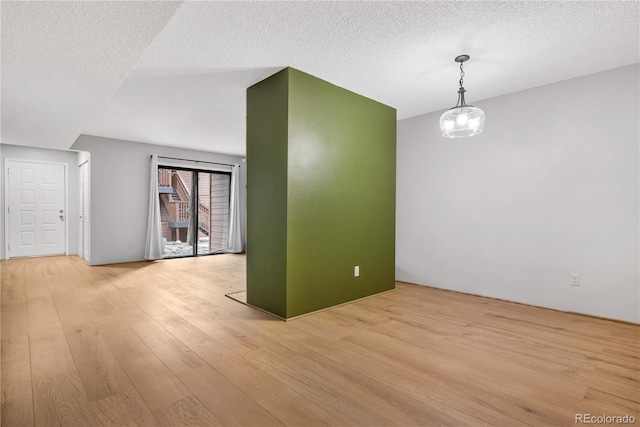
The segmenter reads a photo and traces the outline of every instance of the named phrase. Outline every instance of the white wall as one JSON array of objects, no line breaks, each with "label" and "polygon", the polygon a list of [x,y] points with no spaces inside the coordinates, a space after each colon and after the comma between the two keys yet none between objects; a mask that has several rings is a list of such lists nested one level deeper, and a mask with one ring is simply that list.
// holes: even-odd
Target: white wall
[{"label": "white wall", "polygon": [[[150,155],[155,154],[162,156],[225,163],[239,163],[243,168],[242,157],[191,150],[85,135],[80,135],[71,148],[90,152],[91,212],[90,236],[91,265],[136,261],[144,259],[144,247],[146,234],[148,207]],[[244,192],[245,185],[241,175],[241,188]],[[240,209],[245,210],[244,203]],[[243,193],[240,200],[244,201]],[[128,248],[131,241],[132,248]]]},{"label": "white wall", "polygon": [[[473,99],[473,87],[468,87],[470,103],[482,108],[486,114],[485,132],[477,137],[449,140],[440,136],[438,121],[442,111],[403,120],[398,123],[397,190],[397,280],[552,308],[636,322],[640,322],[639,263],[639,193],[639,66],[635,64],[624,67],[478,102]],[[569,286],[570,273],[581,274],[581,287]],[[452,87],[452,105],[456,88]]]},{"label": "white wall", "polygon": [[61,151],[2,144],[1,155],[1,170],[2,181],[0,184],[0,227],[2,231],[0,234],[0,258],[6,259],[5,248],[5,244],[4,225],[6,208],[5,203],[4,167],[6,158],[13,159],[65,163],[67,166],[67,208],[68,246],[70,254],[78,254],[79,209],[78,204],[78,180],[77,153],[68,151]]}]

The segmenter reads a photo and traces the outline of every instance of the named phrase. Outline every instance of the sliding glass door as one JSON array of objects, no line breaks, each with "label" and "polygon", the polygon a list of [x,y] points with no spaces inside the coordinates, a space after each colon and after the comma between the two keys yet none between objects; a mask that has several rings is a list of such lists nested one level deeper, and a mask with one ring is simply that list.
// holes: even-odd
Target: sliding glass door
[{"label": "sliding glass door", "polygon": [[198,195],[199,217],[202,224],[201,234],[199,238],[198,249],[198,253],[217,253],[225,251],[228,247],[229,231],[230,195],[230,174],[203,172],[199,172],[199,188]]},{"label": "sliding glass door", "polygon": [[158,167],[159,191],[164,258],[204,255],[224,252],[228,249],[230,198],[230,173],[213,172],[202,170]]}]

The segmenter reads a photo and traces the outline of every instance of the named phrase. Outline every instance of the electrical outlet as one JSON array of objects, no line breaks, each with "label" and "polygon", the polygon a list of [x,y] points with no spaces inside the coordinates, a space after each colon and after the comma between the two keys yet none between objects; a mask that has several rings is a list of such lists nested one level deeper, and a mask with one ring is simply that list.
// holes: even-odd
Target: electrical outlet
[{"label": "electrical outlet", "polygon": [[570,274],[570,285],[573,286],[579,287],[580,285],[580,275],[578,274]]},{"label": "electrical outlet", "polygon": [[360,273],[360,268],[359,266],[355,266],[354,269],[354,277],[358,277]]}]

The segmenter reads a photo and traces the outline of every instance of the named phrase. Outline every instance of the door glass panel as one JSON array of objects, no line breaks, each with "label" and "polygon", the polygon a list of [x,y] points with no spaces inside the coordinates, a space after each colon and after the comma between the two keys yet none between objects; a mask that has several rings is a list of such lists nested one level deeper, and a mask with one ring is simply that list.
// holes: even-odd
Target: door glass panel
[{"label": "door glass panel", "polygon": [[165,258],[193,255],[193,210],[191,205],[192,197],[192,185],[194,172],[182,170],[163,168],[159,168],[158,175],[162,233],[162,240]]},{"label": "door glass panel", "polygon": [[215,253],[225,251],[228,247],[230,199],[230,175],[218,173],[210,173],[210,186],[208,190],[209,216],[208,220],[210,233],[209,236],[209,253]]},{"label": "door glass panel", "polygon": [[209,243],[210,239],[210,199],[211,173],[199,171],[198,174],[198,224],[197,247],[197,255],[210,254],[210,247]]},{"label": "door glass panel", "polygon": [[198,171],[198,255],[218,253],[226,251],[229,239],[229,197],[231,182],[231,178],[228,174]]}]

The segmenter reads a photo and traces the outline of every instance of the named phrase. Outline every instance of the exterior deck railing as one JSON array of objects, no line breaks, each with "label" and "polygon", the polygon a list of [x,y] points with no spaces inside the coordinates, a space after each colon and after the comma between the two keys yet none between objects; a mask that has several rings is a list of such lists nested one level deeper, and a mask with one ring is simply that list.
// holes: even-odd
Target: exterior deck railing
[{"label": "exterior deck railing", "polygon": [[171,173],[172,171],[168,169],[159,169],[158,172],[158,185],[161,187],[171,187]]},{"label": "exterior deck railing", "polygon": [[[169,221],[174,222],[189,222],[189,204],[190,192],[182,178],[176,171],[168,169],[159,169],[158,178],[160,187],[172,187],[178,195],[181,200],[174,200],[171,196],[162,198],[169,215]],[[210,236],[210,209],[203,202],[198,202],[198,221],[203,231]]]}]

